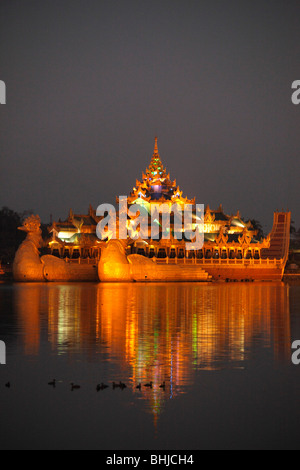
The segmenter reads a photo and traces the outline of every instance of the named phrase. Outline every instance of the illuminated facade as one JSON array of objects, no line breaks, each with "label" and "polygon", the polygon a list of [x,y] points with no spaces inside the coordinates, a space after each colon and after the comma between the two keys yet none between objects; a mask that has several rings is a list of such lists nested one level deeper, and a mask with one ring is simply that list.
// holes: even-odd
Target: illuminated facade
[{"label": "illuminated facade", "polygon": [[[205,209],[204,220],[204,245],[202,249],[187,251],[184,230],[182,239],[178,239],[174,232],[174,216],[172,210],[168,238],[163,232],[162,215],[158,210],[156,219],[158,236],[152,239],[150,217],[147,237],[142,237],[135,223],[136,216],[128,215],[127,226],[129,236],[125,248],[126,256],[137,255],[153,261],[157,266],[174,265],[173,276],[165,275],[161,278],[152,275],[153,266],[148,264],[149,275],[127,275],[120,280],[176,280],[178,270],[175,265],[194,265],[198,270],[203,269],[212,279],[245,280],[278,280],[282,278],[288,254],[289,240],[290,213],[275,213],[272,233],[266,239],[258,240],[258,232],[251,223],[243,220],[239,212],[234,215],[225,214],[221,205],[217,210],[212,210],[208,205]],[[101,253],[106,247],[110,237],[104,233],[102,240],[97,239],[96,230],[100,218],[96,216],[96,211],[90,206],[88,215],[77,215],[71,210],[67,220],[54,223],[50,229],[51,237],[48,241],[48,253],[75,262],[98,262],[101,258]],[[137,180],[135,186],[128,197],[127,212],[136,205],[147,215],[154,214],[157,206],[164,204],[170,207],[175,204],[184,207],[187,203],[193,207],[193,223],[196,224],[196,200],[184,196],[176,181],[171,179],[160,157],[156,137],[154,152],[149,166],[143,174],[141,181]],[[188,274],[182,274],[177,280],[197,280],[190,269]],[[131,265],[143,263],[137,257],[128,261]],[[134,242],[131,231],[135,230],[139,235]],[[103,277],[99,274],[100,280],[109,280]],[[117,234],[119,214],[117,214]],[[202,280],[208,280],[204,276]]]},{"label": "illuminated facade", "polygon": [[50,236],[51,237],[48,241],[48,252],[60,258],[79,259],[99,259],[101,251],[99,240],[96,235],[96,229],[99,219],[96,215],[96,212],[90,204],[88,215],[75,214],[71,208],[68,218],[64,221],[54,222],[49,230]]}]

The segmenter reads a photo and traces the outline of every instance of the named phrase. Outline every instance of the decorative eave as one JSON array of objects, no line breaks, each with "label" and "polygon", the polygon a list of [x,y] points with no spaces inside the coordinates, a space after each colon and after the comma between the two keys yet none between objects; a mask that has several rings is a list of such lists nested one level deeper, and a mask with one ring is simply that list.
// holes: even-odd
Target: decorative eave
[{"label": "decorative eave", "polygon": [[239,237],[239,241],[240,245],[241,245],[245,248],[251,245],[252,238],[248,233],[246,226],[243,231],[243,234]]},{"label": "decorative eave", "polygon": [[[140,199],[146,203],[150,203],[151,201],[151,196],[150,196],[147,198],[146,196],[142,196],[138,194],[131,194],[129,198],[128,196],[127,202],[128,200],[128,205],[132,205],[136,200]],[[119,203],[119,198],[117,198],[117,203]]]},{"label": "decorative eave", "polygon": [[225,233],[225,227],[223,226],[221,226],[219,234],[217,238],[216,239],[216,244],[219,245],[227,245],[229,236]]},{"label": "decorative eave", "polygon": [[205,216],[204,221],[206,224],[211,224],[215,222],[215,216],[211,211],[209,206],[208,205],[205,212]]},{"label": "decorative eave", "polygon": [[270,234],[259,243],[260,247],[260,248],[265,249],[265,248],[268,249],[270,248],[271,241],[271,237]]}]

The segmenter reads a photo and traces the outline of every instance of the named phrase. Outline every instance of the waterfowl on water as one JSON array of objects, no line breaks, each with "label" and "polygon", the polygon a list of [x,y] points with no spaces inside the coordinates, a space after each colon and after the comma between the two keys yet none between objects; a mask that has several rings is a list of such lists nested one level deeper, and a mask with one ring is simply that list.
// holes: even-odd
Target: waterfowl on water
[{"label": "waterfowl on water", "polygon": [[136,389],[141,390],[142,387],[140,382],[136,387]]},{"label": "waterfowl on water", "polygon": [[81,388],[79,385],[75,385],[74,383],[71,383],[71,390],[74,391],[72,390],[77,390]]},{"label": "waterfowl on water", "polygon": [[144,385],[144,387],[151,388],[152,388],[153,382],[152,381]]},{"label": "waterfowl on water", "polygon": [[11,386],[10,382],[6,383],[5,386],[6,388],[10,388]]},{"label": "waterfowl on water", "polygon": [[166,385],[165,381],[158,387],[160,388],[164,390],[165,390]]},{"label": "waterfowl on water", "polygon": [[122,390],[126,388],[127,388],[126,384],[121,382],[121,381],[118,383],[113,382],[113,389],[118,388],[122,389]]},{"label": "waterfowl on water", "polygon": [[55,389],[56,385],[56,379],[53,379],[53,381],[48,383],[48,385],[54,387]]},{"label": "waterfowl on water", "polygon": [[110,386],[103,384],[105,383],[100,383],[102,384],[98,384],[96,389],[98,392],[103,390],[109,387]]}]

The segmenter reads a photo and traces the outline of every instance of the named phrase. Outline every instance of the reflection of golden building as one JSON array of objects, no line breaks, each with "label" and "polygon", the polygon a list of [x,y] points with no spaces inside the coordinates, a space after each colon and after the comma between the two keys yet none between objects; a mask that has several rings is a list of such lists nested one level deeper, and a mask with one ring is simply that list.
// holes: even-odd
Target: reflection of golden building
[{"label": "reflection of golden building", "polygon": [[41,338],[41,305],[44,292],[42,289],[41,284],[25,284],[27,285],[17,284],[14,299],[14,308],[17,313],[20,326],[20,330],[24,332],[24,353],[27,355],[36,355],[39,353]]},{"label": "reflection of golden building", "polygon": [[[88,355],[88,361],[97,362],[105,354],[105,361],[114,365],[115,375],[102,378],[111,381],[125,380],[135,393],[148,400],[152,411],[157,415],[166,398],[171,398],[184,391],[185,387],[192,384],[196,370],[244,367],[251,356],[253,348],[262,347],[274,351],[275,360],[290,360],[290,338],[289,287],[282,284],[164,284],[101,284],[49,285],[25,285],[17,290],[16,306],[22,327],[27,333],[24,337],[26,353],[39,353],[41,329],[48,328],[48,338],[55,354],[72,354]],[[153,388],[138,393],[135,386],[140,382],[144,383],[153,381]],[[162,391],[158,385],[166,381],[166,391]],[[48,325],[42,324],[43,318],[48,320]]]}]

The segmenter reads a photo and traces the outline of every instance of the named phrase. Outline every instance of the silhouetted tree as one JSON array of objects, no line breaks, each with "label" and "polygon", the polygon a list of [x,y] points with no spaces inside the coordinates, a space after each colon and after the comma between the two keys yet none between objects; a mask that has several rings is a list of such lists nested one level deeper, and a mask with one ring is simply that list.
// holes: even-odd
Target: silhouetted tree
[{"label": "silhouetted tree", "polygon": [[14,260],[15,253],[19,246],[25,238],[25,233],[18,230],[18,227],[22,225],[22,218],[23,216],[12,210],[7,207],[3,207],[0,211],[0,258],[1,262],[6,263],[10,263]]},{"label": "silhouetted tree", "polygon": [[290,248],[293,249],[299,249],[300,247],[300,229],[296,230],[294,223],[295,222],[292,222],[291,231]]},{"label": "silhouetted tree", "polygon": [[254,219],[250,220],[250,221],[255,231],[256,229],[258,232],[256,236],[257,239],[260,240],[263,238],[264,238],[264,233],[263,228],[261,224],[258,220]]},{"label": "silhouetted tree", "polygon": [[292,234],[296,233],[295,222],[293,221],[291,221],[290,233]]}]

